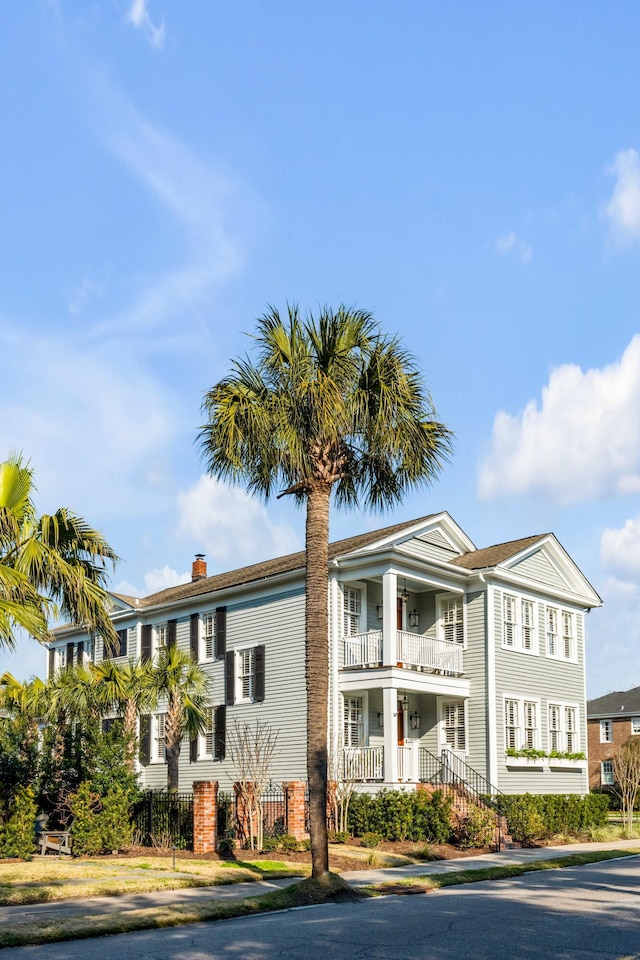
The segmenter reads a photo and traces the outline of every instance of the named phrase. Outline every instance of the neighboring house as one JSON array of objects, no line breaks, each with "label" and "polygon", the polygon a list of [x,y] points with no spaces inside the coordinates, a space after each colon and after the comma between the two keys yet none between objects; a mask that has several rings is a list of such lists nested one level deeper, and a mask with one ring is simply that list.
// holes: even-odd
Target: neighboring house
[{"label": "neighboring house", "polygon": [[613,757],[619,747],[631,736],[640,736],[640,686],[627,691],[610,693],[587,703],[588,731],[589,785],[592,790],[614,786]]},{"label": "neighboring house", "polygon": [[[502,791],[582,793],[588,790],[586,760],[574,757],[586,751],[585,613],[602,602],[552,533],[478,549],[446,512],[334,542],[329,551],[330,744],[365,790],[402,785],[411,790],[445,748]],[[208,732],[183,748],[180,760],[180,789],[188,789],[194,779],[217,780],[227,790],[234,777],[227,743],[232,722],[266,721],[278,732],[277,755],[271,772],[274,780],[306,779],[306,719],[304,665],[304,552],[209,577],[201,554],[193,564],[193,581],[140,599],[115,595],[113,618],[120,639],[119,658],[153,658],[160,646],[173,643],[192,652],[211,677],[211,714]],[[166,785],[162,709],[141,723],[141,779],[147,789]],[[105,656],[101,639],[92,640],[71,627],[63,629],[49,651],[49,673],[79,658],[99,660]]]}]

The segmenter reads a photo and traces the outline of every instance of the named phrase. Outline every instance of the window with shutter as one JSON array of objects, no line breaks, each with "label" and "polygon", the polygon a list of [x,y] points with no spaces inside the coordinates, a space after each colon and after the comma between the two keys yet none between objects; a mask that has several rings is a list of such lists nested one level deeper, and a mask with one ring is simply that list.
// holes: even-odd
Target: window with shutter
[{"label": "window with shutter", "polygon": [[216,618],[214,612],[209,612],[204,614],[202,619],[203,629],[203,637],[204,659],[209,660],[213,659],[215,650],[215,622]]},{"label": "window with shutter", "polygon": [[557,704],[549,704],[549,750],[552,751],[573,753],[580,752],[578,717],[578,707],[573,704],[555,703]]},{"label": "window with shutter", "polygon": [[153,719],[154,723],[154,759],[158,761],[162,761],[166,760],[165,718],[166,714],[162,713],[154,715]]},{"label": "window with shutter", "polygon": [[451,750],[462,751],[466,750],[464,703],[460,702],[453,702],[449,703],[445,703],[443,708],[444,728],[444,741]]},{"label": "window with shutter", "polygon": [[505,745],[506,749],[516,750],[519,749],[519,701],[512,699],[505,699]]},{"label": "window with shutter", "polygon": [[238,699],[246,701],[253,699],[254,693],[255,671],[255,648],[251,648],[239,651],[238,659],[240,667],[240,673],[239,677],[240,683]]},{"label": "window with shutter", "polygon": [[364,735],[363,702],[363,697],[344,697],[344,745],[347,747],[357,747],[363,745]]},{"label": "window with shutter", "polygon": [[139,755],[141,764],[145,766],[149,764],[151,757],[151,715],[142,715],[140,718]]},{"label": "window with shutter", "polygon": [[360,589],[349,587],[345,587],[343,591],[343,626],[344,636],[353,636],[360,633],[362,593]]},{"label": "window with shutter", "polygon": [[549,747],[550,751],[561,751],[561,735],[560,706],[549,704]]},{"label": "window with shutter", "polygon": [[554,657],[558,656],[559,651],[558,642],[558,610],[552,607],[546,607],[546,623],[547,645],[547,652],[549,656]]},{"label": "window with shutter", "polygon": [[563,655],[565,659],[573,659],[574,653],[573,626],[573,616],[568,612],[564,610],[562,614],[563,634]]},{"label": "window with shutter", "polygon": [[215,721],[214,709],[210,707],[211,708],[207,708],[207,723],[204,735],[204,753],[206,757],[214,757],[214,719]]},{"label": "window with shutter", "polygon": [[226,755],[226,705],[220,705],[215,710],[214,722],[215,734],[215,754],[214,759],[219,760],[224,760]]},{"label": "window with shutter", "polygon": [[529,701],[524,701],[523,706],[523,719],[524,723],[523,736],[523,747],[526,749],[533,749],[537,748],[537,731],[538,727],[537,720],[537,703]]},{"label": "window with shutter", "polygon": [[152,627],[149,623],[142,626],[141,635],[141,663],[149,662],[152,658]]},{"label": "window with shutter", "polygon": [[535,638],[534,607],[532,601],[521,599],[521,612],[522,646],[523,650],[531,652],[534,650]]},{"label": "window with shutter", "polygon": [[440,618],[442,635],[445,640],[462,644],[464,640],[463,609],[463,603],[461,598],[440,599]]},{"label": "window with shutter", "polygon": [[158,656],[167,646],[167,623],[155,624],[154,632],[155,648],[155,652]]},{"label": "window with shutter", "polygon": [[227,609],[224,605],[215,609],[215,639],[214,646],[216,659],[223,659],[226,655],[226,619]]}]

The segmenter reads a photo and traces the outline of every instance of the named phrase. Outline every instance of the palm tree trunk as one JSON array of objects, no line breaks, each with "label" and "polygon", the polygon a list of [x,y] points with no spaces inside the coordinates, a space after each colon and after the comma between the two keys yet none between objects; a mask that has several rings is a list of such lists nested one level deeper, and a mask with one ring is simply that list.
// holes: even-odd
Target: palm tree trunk
[{"label": "palm tree trunk", "polygon": [[125,762],[130,773],[136,773],[136,759],[138,748],[137,734],[138,712],[136,702],[132,699],[128,699],[125,704],[123,723],[123,731],[125,738]]},{"label": "palm tree trunk", "polygon": [[169,793],[177,793],[179,784],[179,760],[181,740],[180,705],[170,698],[165,719],[165,744],[167,764],[167,789]]},{"label": "palm tree trunk", "polygon": [[317,481],[308,491],[306,518],[305,638],[305,668],[307,699],[307,771],[309,787],[312,876],[319,879],[329,873],[327,823],[327,739],[329,662],[328,639],[328,555],[330,484]]}]

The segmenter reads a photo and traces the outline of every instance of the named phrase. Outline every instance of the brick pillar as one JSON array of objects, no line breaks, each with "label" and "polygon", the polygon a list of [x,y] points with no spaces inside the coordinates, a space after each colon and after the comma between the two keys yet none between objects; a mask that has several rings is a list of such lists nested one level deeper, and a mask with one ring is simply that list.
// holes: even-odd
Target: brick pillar
[{"label": "brick pillar", "polygon": [[305,823],[305,803],[306,785],[304,781],[291,781],[282,784],[285,800],[285,832],[299,840],[303,839],[308,836]]},{"label": "brick pillar", "polygon": [[194,820],[194,842],[193,849],[195,854],[204,854],[216,852],[217,828],[217,805],[218,781],[193,781],[194,804],[193,808]]}]

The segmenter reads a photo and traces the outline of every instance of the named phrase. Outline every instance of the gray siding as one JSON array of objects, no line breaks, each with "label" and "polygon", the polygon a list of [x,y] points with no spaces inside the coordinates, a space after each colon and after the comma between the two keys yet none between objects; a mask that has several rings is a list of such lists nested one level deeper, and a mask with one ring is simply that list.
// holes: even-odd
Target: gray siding
[{"label": "gray siding", "polygon": [[467,704],[467,763],[484,777],[488,777],[486,744],[487,740],[487,690],[485,640],[486,636],[486,595],[483,590],[466,596],[466,648],[464,652],[464,674],[470,679],[470,694]]},{"label": "gray siding", "polygon": [[582,612],[565,605],[562,609],[572,610],[576,619],[577,662],[555,659],[546,656],[544,638],[544,602],[539,602],[539,654],[535,655],[502,647],[502,591],[495,588],[495,625],[496,697],[499,788],[505,792],[529,792],[533,793],[560,792],[565,793],[586,792],[585,774],[574,770],[508,769],[505,763],[505,737],[504,698],[505,694],[539,701],[540,750],[549,750],[548,709],[550,703],[577,704],[580,736],[580,750],[587,753],[586,730],[584,672],[584,633]]},{"label": "gray siding", "polygon": [[400,545],[401,549],[412,556],[427,560],[436,560],[448,562],[460,555],[459,551],[453,548],[444,536],[438,531],[431,532],[411,539],[404,542]]},{"label": "gray siding", "polygon": [[567,588],[567,583],[552,564],[542,548],[530,556],[511,568],[513,572],[549,585],[565,589]]}]

